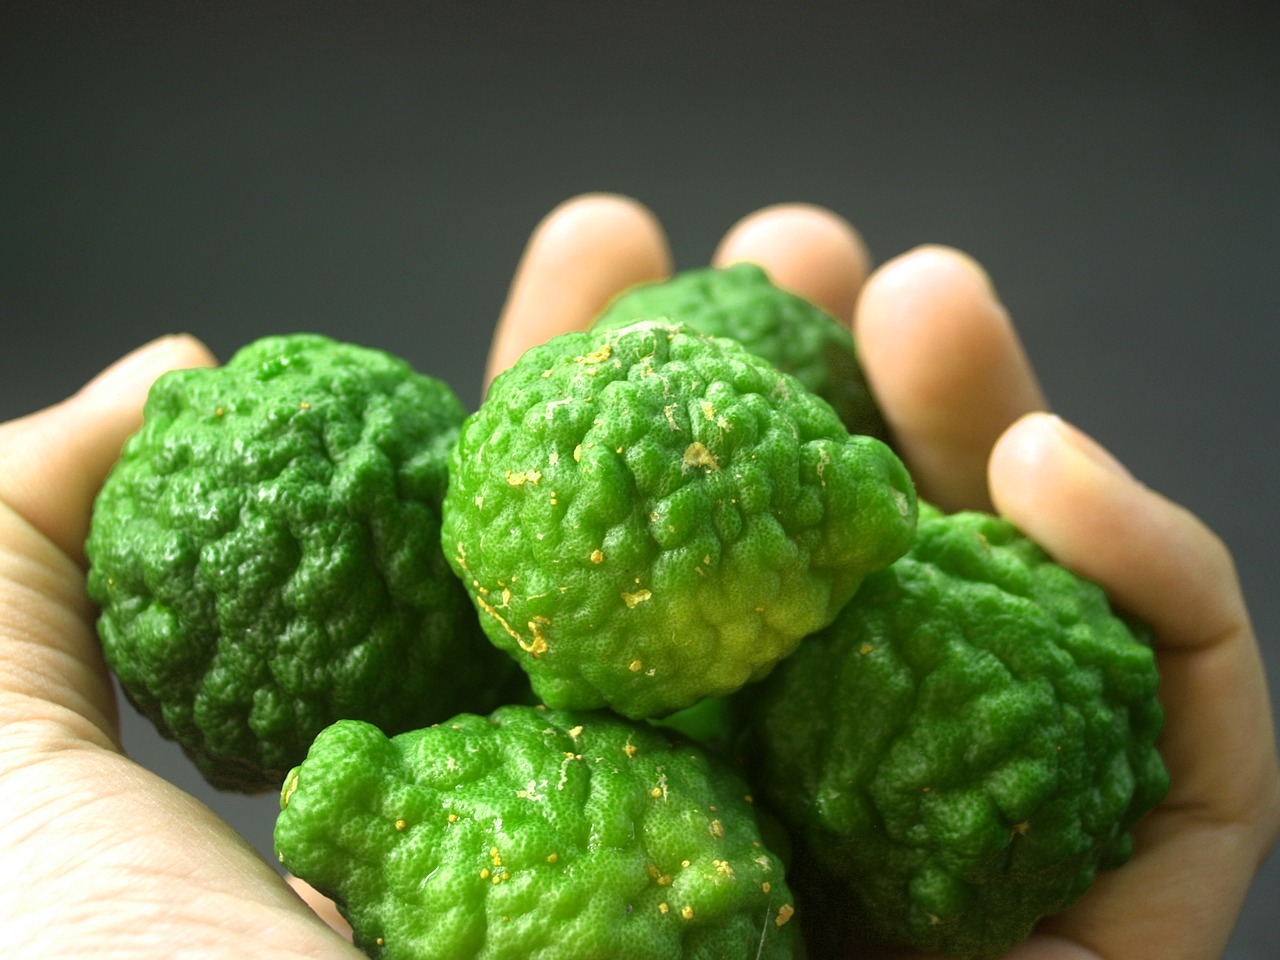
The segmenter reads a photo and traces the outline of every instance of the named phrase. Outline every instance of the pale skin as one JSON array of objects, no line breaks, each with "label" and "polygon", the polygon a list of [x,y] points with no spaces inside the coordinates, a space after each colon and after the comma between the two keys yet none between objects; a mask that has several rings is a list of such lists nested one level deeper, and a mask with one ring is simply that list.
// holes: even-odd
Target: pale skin
[{"label": "pale skin", "polygon": [[[711,261],[759,261],[777,281],[852,323],[868,375],[922,495],[948,508],[976,507],[1004,513],[1064,564],[1104,585],[1118,604],[1155,626],[1167,723],[1161,746],[1173,776],[1170,796],[1139,828],[1136,856],[1123,868],[1103,875],[1087,896],[1008,955],[1013,960],[1210,960],[1221,955],[1253,875],[1280,835],[1280,776],[1260,656],[1230,554],[1198,519],[1132,478],[1113,456],[1064,420],[1050,414],[1008,316],[981,268],[959,251],[921,247],[874,268],[854,228],[828,210],[787,204],[758,211],[730,228]],[[120,750],[117,709],[93,628],[94,611],[85,593],[83,545],[93,496],[139,416],[149,383],[169,369],[214,363],[207,349],[189,336],[156,341],[128,356],[67,401],[0,427],[0,794],[0,930],[15,953],[63,957],[357,957],[329,904],[300,884],[297,893],[232,828],[201,803],[128,759]],[[633,284],[666,276],[672,268],[666,237],[652,214],[628,198],[588,194],[560,206],[535,228],[494,336],[487,375],[503,370],[527,347],[565,330],[582,328],[614,294]]]}]

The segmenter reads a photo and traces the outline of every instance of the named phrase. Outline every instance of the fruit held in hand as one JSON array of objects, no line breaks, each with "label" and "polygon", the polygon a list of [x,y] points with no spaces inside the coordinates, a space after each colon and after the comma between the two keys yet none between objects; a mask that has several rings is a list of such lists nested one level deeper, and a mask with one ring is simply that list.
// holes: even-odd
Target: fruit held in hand
[{"label": "fruit held in hand", "polygon": [[734,773],[689,744],[671,743],[661,731],[605,713],[574,714],[530,707],[502,707],[488,717],[469,715],[389,739],[368,723],[341,722],[323,732],[284,786],[275,833],[276,854],[289,870],[334,899],[353,927],[356,944],[382,960],[528,960],[684,960],[722,958],[786,960],[796,954],[798,939],[782,862],[763,844],[747,789]]},{"label": "fruit held in hand", "polygon": [[748,261],[721,268],[710,267],[685,271],[668,279],[631,288],[614,299],[594,322],[594,329],[616,328],[644,319],[682,323],[698,333],[733,339],[829,402],[850,431],[887,439],[888,430],[863,376],[850,331],[815,304],[774,285],[761,267]]},{"label": "fruit held in hand", "polygon": [[1024,938],[1039,917],[1067,908],[1085,892],[1099,869],[1117,866],[1131,855],[1133,826],[1168,790],[1168,777],[1154,743],[1163,721],[1152,650],[1113,614],[1101,589],[1049,561],[1042,551],[1003,520],[977,512],[945,515],[922,503],[916,543],[905,557],[867,578],[857,596],[828,629],[811,639],[745,698],[757,749],[757,783],[813,862],[795,874],[819,901],[853,898],[857,923],[842,934],[972,958],[997,957]]},{"label": "fruit held in hand", "polygon": [[907,549],[915,523],[915,491],[903,465],[882,441],[848,433],[828,404],[736,343],[660,322],[643,322],[620,328],[565,334],[531,349],[494,382],[485,403],[465,423],[452,459],[441,540],[458,576],[471,593],[488,636],[520,662],[546,705],[568,709],[611,708],[629,717],[657,716],[727,692],[765,675],[807,635],[829,623],[869,571],[883,567]]},{"label": "fruit held in hand", "polygon": [[321,729],[341,717],[361,717],[396,731],[417,727],[479,704],[490,709],[511,667],[480,635],[473,612],[439,548],[440,506],[447,480],[447,459],[466,411],[447,386],[385,353],[305,334],[265,338],[240,350],[224,367],[171,372],[155,383],[146,405],[144,426],[128,443],[97,499],[87,548],[91,597],[102,607],[99,629],[106,657],[130,699],[167,735],[177,739],[212,784],[248,792],[275,790]]}]

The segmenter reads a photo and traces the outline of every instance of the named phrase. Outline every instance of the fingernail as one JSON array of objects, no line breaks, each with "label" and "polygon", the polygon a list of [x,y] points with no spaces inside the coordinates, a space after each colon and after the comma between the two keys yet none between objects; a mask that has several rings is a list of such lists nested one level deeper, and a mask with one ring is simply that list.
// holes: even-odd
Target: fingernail
[{"label": "fingernail", "polygon": [[1132,474],[1108,451],[1099,443],[1077,428],[1056,415],[1050,414],[1050,418],[1060,437],[1073,449],[1082,454],[1098,466],[1127,479],[1132,479]]}]

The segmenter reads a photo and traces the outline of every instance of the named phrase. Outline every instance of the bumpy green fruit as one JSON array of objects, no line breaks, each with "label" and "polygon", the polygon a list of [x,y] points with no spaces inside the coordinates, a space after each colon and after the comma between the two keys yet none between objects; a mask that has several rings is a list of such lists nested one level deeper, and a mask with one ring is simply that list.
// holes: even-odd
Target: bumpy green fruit
[{"label": "bumpy green fruit", "polygon": [[353,926],[356,944],[382,960],[710,960],[787,960],[798,950],[793,906],[781,861],[764,845],[745,786],[736,775],[689,744],[674,743],[648,724],[629,722],[610,714],[574,714],[529,707],[503,707],[488,717],[464,714],[438,726],[388,739],[368,723],[341,722],[324,731],[283,788],[275,835],[277,855],[289,870],[332,897]]},{"label": "bumpy green fruit", "polygon": [[1120,865],[1132,851],[1132,826],[1167,792],[1168,778],[1154,742],[1162,723],[1152,649],[1113,614],[1101,589],[1051,562],[1039,548],[1001,519],[978,513],[944,515],[922,504],[916,544],[904,558],[870,577],[832,626],[810,639],[748,698],[761,788],[813,861],[797,870],[818,903],[852,899],[858,936],[966,957],[996,957],[1026,936],[1039,918],[1070,906],[1090,885],[1098,869]]},{"label": "bumpy green fruit", "polygon": [[491,709],[511,666],[482,638],[472,609],[439,548],[439,510],[447,480],[447,459],[465,412],[448,387],[384,353],[307,334],[265,338],[240,350],[224,367],[170,372],[149,393],[142,429],[130,439],[97,499],[88,544],[90,594],[102,608],[98,626],[107,660],[130,699],[167,735],[176,739],[215,786],[250,792],[276,789],[321,729],[340,717],[363,717],[395,731],[421,726],[465,709]]},{"label": "bumpy green fruit", "polygon": [[618,296],[593,323],[597,329],[621,327],[642,319],[680,322],[701,333],[734,339],[829,402],[850,431],[887,439],[888,429],[863,376],[850,331],[818,306],[773,284],[761,266],[744,261],[726,267],[688,270],[662,281],[636,286]]},{"label": "bumpy green fruit", "polygon": [[869,571],[883,567],[907,549],[915,526],[915,491],[902,463],[880,440],[849,434],[828,404],[733,341],[694,333],[676,324],[644,322],[621,328],[562,335],[531,349],[495,381],[484,404],[465,423],[451,463],[441,539],[456,572],[470,591],[489,637],[521,662],[547,706],[569,709],[611,708],[630,717],[657,716],[730,691],[765,675],[807,635],[829,623]]}]

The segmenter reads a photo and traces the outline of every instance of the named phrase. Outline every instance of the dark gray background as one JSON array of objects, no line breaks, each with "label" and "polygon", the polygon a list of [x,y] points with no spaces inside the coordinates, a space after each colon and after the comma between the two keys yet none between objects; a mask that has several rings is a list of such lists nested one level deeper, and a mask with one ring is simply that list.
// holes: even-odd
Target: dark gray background
[{"label": "dark gray background", "polygon": [[[993,275],[1056,409],[1100,439],[1144,481],[1199,513],[1234,549],[1275,690],[1280,689],[1280,608],[1276,587],[1280,286],[1280,81],[1276,21],[1262,6],[1156,0],[1147,3],[899,2],[781,9],[747,4],[463,4],[285,3],[243,4],[6,3],[0,11],[0,419],[62,398],[111,360],[153,336],[182,329],[200,336],[222,357],[261,334],[308,329],[388,349],[453,384],[470,408],[477,404],[487,340],[527,233],[555,203],[587,189],[626,192],[645,202],[668,224],[678,267],[702,265],[728,224],[758,206],[792,199],[825,204],[857,223],[878,261],[926,241],[956,245],[980,259]],[[205,799],[266,851],[276,801],[219,796],[203,786],[179,753],[127,713],[125,739],[134,756]],[[1280,857],[1272,856],[1256,883],[1228,957],[1253,960],[1280,956]]]}]

